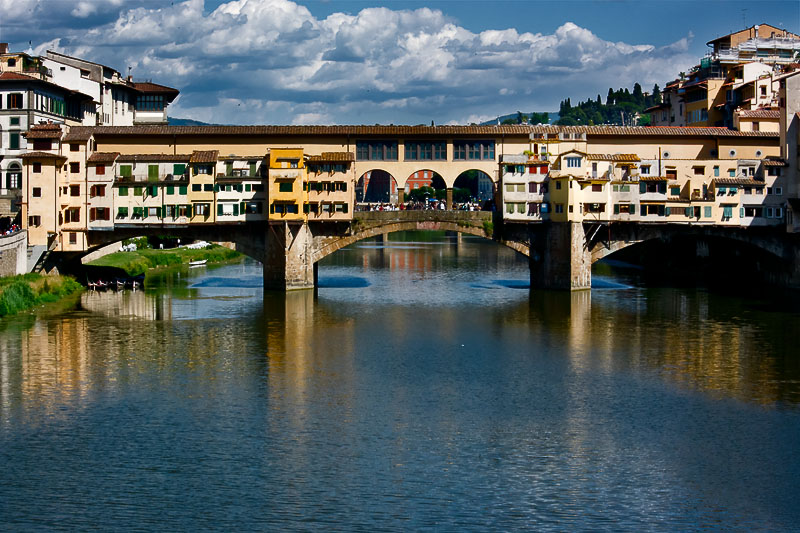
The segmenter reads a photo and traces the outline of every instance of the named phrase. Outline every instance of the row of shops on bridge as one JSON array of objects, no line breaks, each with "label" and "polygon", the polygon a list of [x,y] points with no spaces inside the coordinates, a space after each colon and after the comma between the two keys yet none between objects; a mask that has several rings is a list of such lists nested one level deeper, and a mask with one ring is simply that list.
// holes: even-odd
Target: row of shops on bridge
[{"label": "row of shops on bridge", "polygon": [[403,191],[422,170],[445,177],[442,185],[448,192],[446,203],[451,207],[454,177],[470,169],[483,173],[494,185],[494,206],[508,222],[533,223],[548,221],[695,223],[743,226],[784,224],[790,169],[782,157],[778,133],[739,132],[717,128],[650,128],[525,126],[391,127],[141,127],[95,128],[42,124],[31,128],[26,137],[34,149],[23,154],[22,220],[32,245],[46,245],[57,251],[82,251],[91,247],[90,232],[140,227],[168,229],[190,225],[260,222],[317,223],[349,223],[353,218],[358,196],[374,171],[401,178],[396,202],[403,202]]}]

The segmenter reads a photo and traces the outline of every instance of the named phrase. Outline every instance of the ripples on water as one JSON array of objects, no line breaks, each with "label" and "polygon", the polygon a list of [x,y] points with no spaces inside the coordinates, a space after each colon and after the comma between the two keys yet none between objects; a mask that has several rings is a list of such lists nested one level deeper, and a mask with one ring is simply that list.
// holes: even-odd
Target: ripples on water
[{"label": "ripples on water", "polygon": [[530,291],[527,264],[506,249],[476,239],[424,241],[417,235],[400,235],[405,241],[351,247],[331,256],[319,267],[320,290],[262,296],[260,267],[252,262],[151,277],[144,293],[85,293],[81,309],[55,316],[25,316],[0,324],[0,523],[8,530],[162,529],[289,530],[679,530],[694,529],[789,530],[800,524],[797,499],[800,382],[795,309],[768,301],[741,300],[696,289],[641,289],[633,271],[595,277],[593,290],[569,295]]}]

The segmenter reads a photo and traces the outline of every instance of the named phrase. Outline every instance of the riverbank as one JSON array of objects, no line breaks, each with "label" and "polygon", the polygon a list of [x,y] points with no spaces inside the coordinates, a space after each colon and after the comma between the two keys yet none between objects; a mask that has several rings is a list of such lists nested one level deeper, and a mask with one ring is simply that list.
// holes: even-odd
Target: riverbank
[{"label": "riverbank", "polygon": [[86,264],[90,267],[100,267],[120,269],[130,276],[138,276],[153,268],[183,265],[187,265],[191,262],[204,260],[210,264],[230,261],[243,257],[240,253],[218,245],[210,245],[207,247],[196,249],[185,247],[169,249],[143,249],[126,252],[114,252]]},{"label": "riverbank", "polygon": [[82,290],[83,286],[69,276],[47,276],[36,273],[29,273],[21,275],[0,278],[0,317],[12,315],[35,307],[42,304],[54,303]]}]

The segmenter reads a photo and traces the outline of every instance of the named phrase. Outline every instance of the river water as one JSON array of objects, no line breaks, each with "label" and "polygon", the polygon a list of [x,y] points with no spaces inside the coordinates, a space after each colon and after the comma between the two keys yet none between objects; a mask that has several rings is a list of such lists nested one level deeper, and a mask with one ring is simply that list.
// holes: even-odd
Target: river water
[{"label": "river water", "polygon": [[572,294],[529,291],[527,263],[510,250],[481,239],[432,233],[407,233],[351,246],[327,258],[319,269],[319,290],[262,296],[260,264],[251,262],[150,275],[146,292],[84,293],[77,310],[17,317],[0,322],[0,523],[2,530],[220,529],[225,530],[652,530],[790,530],[800,527],[800,383],[799,312],[791,297],[735,297],[699,288],[645,288],[636,269],[596,269],[593,290]]}]

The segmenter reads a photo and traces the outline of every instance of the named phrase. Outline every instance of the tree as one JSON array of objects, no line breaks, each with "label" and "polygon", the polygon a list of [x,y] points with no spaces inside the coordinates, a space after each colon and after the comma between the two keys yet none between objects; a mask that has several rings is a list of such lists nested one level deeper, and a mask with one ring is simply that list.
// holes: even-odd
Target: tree
[{"label": "tree", "polygon": [[632,95],[635,103],[642,105],[644,102],[644,98],[642,89],[640,84],[637,81],[634,86]]},{"label": "tree", "polygon": [[656,83],[653,88],[652,95],[654,104],[659,104],[662,102],[662,98],[660,89],[657,83]]},{"label": "tree", "polygon": [[517,114],[516,124],[522,124],[526,122],[527,120],[527,116],[518,111]]},{"label": "tree", "polygon": [[613,91],[612,88],[609,88],[607,97],[606,101],[606,105],[609,106],[614,105],[615,101],[615,96]]}]

